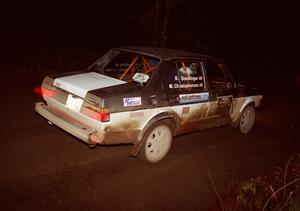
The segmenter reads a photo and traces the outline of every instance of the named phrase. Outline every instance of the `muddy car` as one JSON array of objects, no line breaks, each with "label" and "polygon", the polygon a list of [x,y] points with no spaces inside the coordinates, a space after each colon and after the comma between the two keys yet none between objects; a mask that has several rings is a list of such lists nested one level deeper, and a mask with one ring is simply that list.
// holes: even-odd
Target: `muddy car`
[{"label": "muddy car", "polygon": [[41,94],[44,100],[36,103],[35,110],[50,122],[68,132],[92,147],[96,145],[133,144],[131,154],[148,163],[157,163],[164,159],[170,149],[174,136],[184,133],[216,127],[229,124],[246,134],[252,129],[255,119],[255,110],[261,103],[262,95],[253,89],[237,84],[233,79],[223,62],[214,57],[183,51],[157,48],[125,47],[111,50],[84,71],[80,72],[62,73],[46,76],[41,86],[35,90]]}]

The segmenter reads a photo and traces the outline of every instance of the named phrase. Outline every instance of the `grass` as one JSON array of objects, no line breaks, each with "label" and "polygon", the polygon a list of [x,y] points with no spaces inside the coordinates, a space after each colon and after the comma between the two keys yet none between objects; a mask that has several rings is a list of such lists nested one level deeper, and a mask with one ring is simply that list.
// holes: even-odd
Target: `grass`
[{"label": "grass", "polygon": [[[237,178],[231,181],[226,189],[219,193],[214,185],[212,186],[218,198],[220,210],[229,210],[236,211],[253,210],[251,211],[261,210],[284,211],[282,210],[296,211],[300,210],[300,154],[290,157],[284,166],[278,166],[272,169],[266,174],[257,176],[253,178],[241,179]],[[210,176],[210,180],[212,180],[211,174]]]}]

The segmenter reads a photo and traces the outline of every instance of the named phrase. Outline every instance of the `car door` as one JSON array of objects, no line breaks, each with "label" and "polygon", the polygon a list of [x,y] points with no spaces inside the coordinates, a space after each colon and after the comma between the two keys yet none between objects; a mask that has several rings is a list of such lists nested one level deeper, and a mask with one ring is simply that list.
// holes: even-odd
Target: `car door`
[{"label": "car door", "polygon": [[230,120],[230,114],[232,111],[233,95],[234,87],[234,83],[225,65],[221,63],[217,62],[202,62],[203,68],[205,71],[206,78],[209,91],[210,99],[211,106],[208,112],[208,118],[216,119],[216,124],[227,124]]},{"label": "car door", "polygon": [[209,103],[209,94],[207,90],[204,78],[203,70],[200,61],[195,61],[177,60],[171,62],[169,71],[167,79],[165,82],[165,89],[167,96],[168,103],[174,110],[177,113],[181,120],[182,131],[186,132],[194,130],[204,126],[204,121],[207,116],[208,107]]}]

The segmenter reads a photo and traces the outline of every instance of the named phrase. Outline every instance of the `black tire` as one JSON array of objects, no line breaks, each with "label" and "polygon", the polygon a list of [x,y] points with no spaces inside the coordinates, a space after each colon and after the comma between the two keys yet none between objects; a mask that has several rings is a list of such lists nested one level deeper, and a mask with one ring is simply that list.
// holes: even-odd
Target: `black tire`
[{"label": "black tire", "polygon": [[173,138],[172,131],[170,123],[170,121],[166,120],[161,120],[150,127],[146,132],[144,136],[142,142],[143,140],[142,145],[138,155],[138,158],[143,162],[149,164],[155,164],[161,162],[167,155],[171,147]]}]

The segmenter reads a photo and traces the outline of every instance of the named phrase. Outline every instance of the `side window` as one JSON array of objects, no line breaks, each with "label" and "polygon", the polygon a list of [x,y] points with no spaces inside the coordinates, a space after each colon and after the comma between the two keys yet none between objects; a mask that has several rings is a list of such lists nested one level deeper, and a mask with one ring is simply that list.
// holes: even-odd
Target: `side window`
[{"label": "side window", "polygon": [[205,68],[207,76],[207,77],[210,87],[222,87],[224,84],[225,83],[230,80],[228,75],[223,64],[213,63],[205,63]]},{"label": "side window", "polygon": [[175,61],[177,62],[174,62],[171,70],[168,77],[167,82],[167,87],[169,91],[170,92],[174,93],[175,92],[196,92],[203,91],[204,89],[203,72],[200,63],[196,62]]}]

